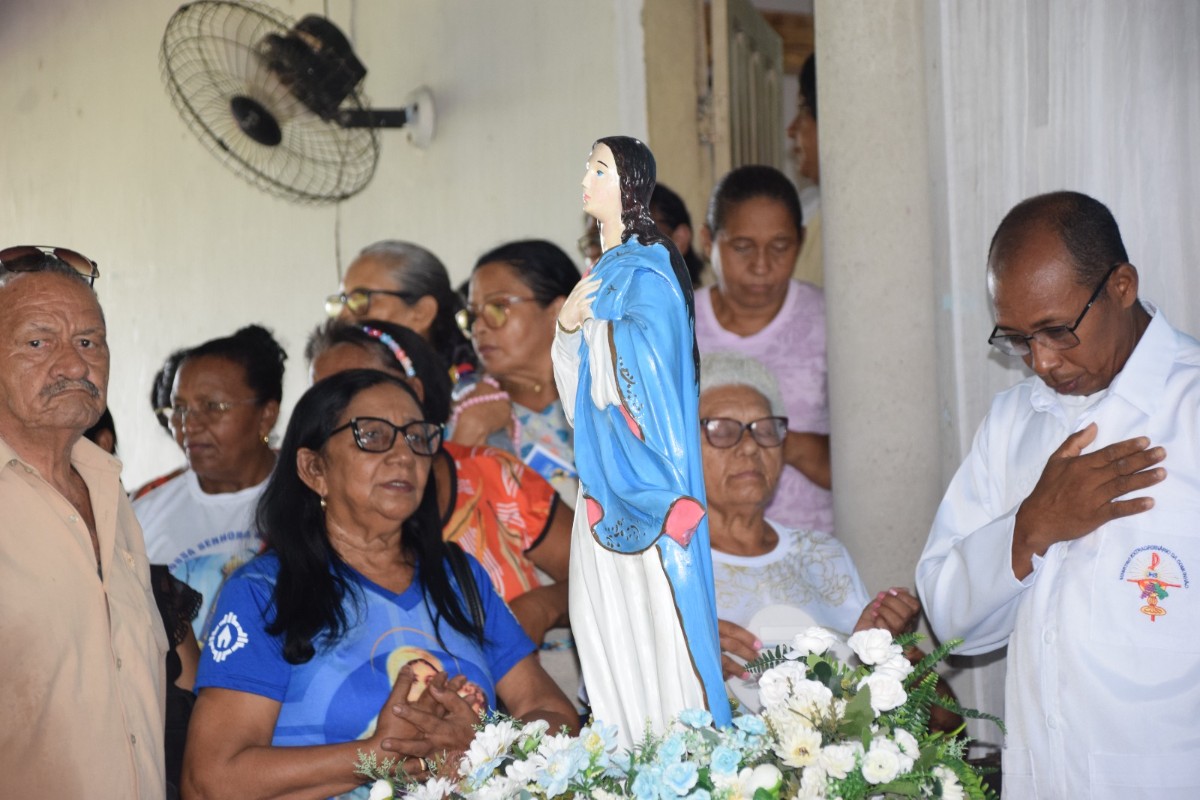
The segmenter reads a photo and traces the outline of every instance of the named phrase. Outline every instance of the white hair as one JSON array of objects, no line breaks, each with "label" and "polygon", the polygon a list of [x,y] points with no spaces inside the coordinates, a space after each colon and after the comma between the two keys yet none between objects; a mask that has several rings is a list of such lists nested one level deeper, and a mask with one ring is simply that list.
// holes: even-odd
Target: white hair
[{"label": "white hair", "polygon": [[760,393],[768,402],[773,416],[786,416],[786,411],[777,380],[769,368],[757,359],[735,352],[717,352],[703,355],[700,364],[700,394],[710,389],[731,385],[739,385],[748,387]]}]

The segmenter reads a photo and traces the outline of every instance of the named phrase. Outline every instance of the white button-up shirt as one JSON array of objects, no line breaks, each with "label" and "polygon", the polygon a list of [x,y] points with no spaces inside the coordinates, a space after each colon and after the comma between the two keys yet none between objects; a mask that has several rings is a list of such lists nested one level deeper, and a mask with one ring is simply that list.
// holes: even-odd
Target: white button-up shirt
[{"label": "white button-up shirt", "polygon": [[[997,395],[940,507],[917,571],[917,587],[933,628],[941,639],[964,638],[959,654],[980,654],[1009,645],[1005,716],[1009,731],[1003,758],[1005,798],[1200,798],[1200,585],[1191,585],[1191,577],[1200,576],[1200,342],[1172,328],[1158,312],[1106,394],[1073,420],[1056,393],[1035,376]],[[1095,421],[1099,434],[1085,453],[1139,435],[1166,449],[1166,480],[1135,495],[1153,497],[1156,505],[1148,512],[1112,521],[1081,538],[1052,545],[1023,582],[1013,576],[1011,551],[1016,511],[1035,486],[1050,455],[1073,433]]]}]

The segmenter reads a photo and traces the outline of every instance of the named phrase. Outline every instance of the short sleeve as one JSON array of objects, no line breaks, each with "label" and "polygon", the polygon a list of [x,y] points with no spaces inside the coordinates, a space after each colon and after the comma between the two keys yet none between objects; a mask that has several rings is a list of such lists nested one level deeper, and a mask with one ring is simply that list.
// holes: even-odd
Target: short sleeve
[{"label": "short sleeve", "polygon": [[210,686],[247,692],[284,702],[292,666],[283,657],[281,638],[267,634],[268,616],[274,583],[257,568],[257,562],[252,562],[233,575],[223,587],[213,619],[214,623],[200,659],[196,683],[197,690]]},{"label": "short sleeve", "polygon": [[493,679],[497,683],[519,662],[536,649],[532,640],[528,637],[503,599],[499,596],[486,571],[473,557],[468,556],[484,610],[485,639],[483,649],[483,654]]}]

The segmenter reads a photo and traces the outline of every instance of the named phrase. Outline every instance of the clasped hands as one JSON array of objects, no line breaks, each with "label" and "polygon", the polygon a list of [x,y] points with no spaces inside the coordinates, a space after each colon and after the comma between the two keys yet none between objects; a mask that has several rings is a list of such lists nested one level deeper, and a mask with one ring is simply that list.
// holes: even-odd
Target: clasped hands
[{"label": "clasped hands", "polygon": [[1155,466],[1167,457],[1164,448],[1152,445],[1147,437],[1137,437],[1121,441],[1082,456],[1082,450],[1095,440],[1098,430],[1093,423],[1068,437],[1050,457],[1034,489],[1021,505],[1016,515],[1012,548],[1012,564],[1015,577],[1021,581],[1031,572],[1033,555],[1042,556],[1054,543],[1081,538],[1111,520],[1141,513],[1153,507],[1154,499],[1146,497],[1118,500],[1120,496],[1153,486],[1166,478],[1166,469]]},{"label": "clasped hands", "polygon": [[436,760],[443,760],[452,772],[473,739],[480,716],[460,694],[468,684],[465,676],[459,675],[452,678],[445,672],[438,672],[424,686],[410,663],[402,668],[378,717],[375,732],[368,741],[368,749],[374,749],[380,757],[391,756],[400,758],[395,770],[415,779],[429,777],[429,766]]}]

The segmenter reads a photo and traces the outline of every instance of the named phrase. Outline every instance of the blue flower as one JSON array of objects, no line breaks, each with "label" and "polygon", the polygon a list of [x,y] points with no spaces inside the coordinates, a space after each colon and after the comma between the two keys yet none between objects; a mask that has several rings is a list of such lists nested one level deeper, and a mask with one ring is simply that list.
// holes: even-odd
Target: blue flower
[{"label": "blue flower", "polygon": [[554,753],[548,760],[544,769],[538,775],[538,784],[543,787],[548,797],[552,798],[564,793],[571,781],[577,778],[588,762],[588,756],[581,746],[572,746],[566,749]]},{"label": "blue flower", "polygon": [[713,722],[713,718],[710,712],[704,709],[699,709],[689,708],[680,713],[679,719],[683,724],[693,728],[700,728],[710,726]]},{"label": "blue flower", "polygon": [[639,771],[630,788],[637,800],[659,800],[667,790],[662,781],[662,768],[654,765],[648,765]]},{"label": "blue flower", "polygon": [[711,758],[711,770],[714,775],[730,775],[737,774],[741,759],[741,754],[736,750],[724,745],[719,745],[713,751]]},{"label": "blue flower", "polygon": [[764,735],[766,732],[766,725],[762,718],[757,716],[743,715],[733,719],[733,724],[739,729],[751,735]]},{"label": "blue flower", "polygon": [[670,765],[665,768],[662,775],[662,780],[665,787],[678,796],[684,796],[695,785],[698,779],[698,766],[692,762],[679,762]]},{"label": "blue flower", "polygon": [[686,746],[682,737],[676,734],[670,736],[661,743],[657,749],[656,754],[656,761],[661,764],[668,764],[679,761],[685,754],[686,750]]}]

